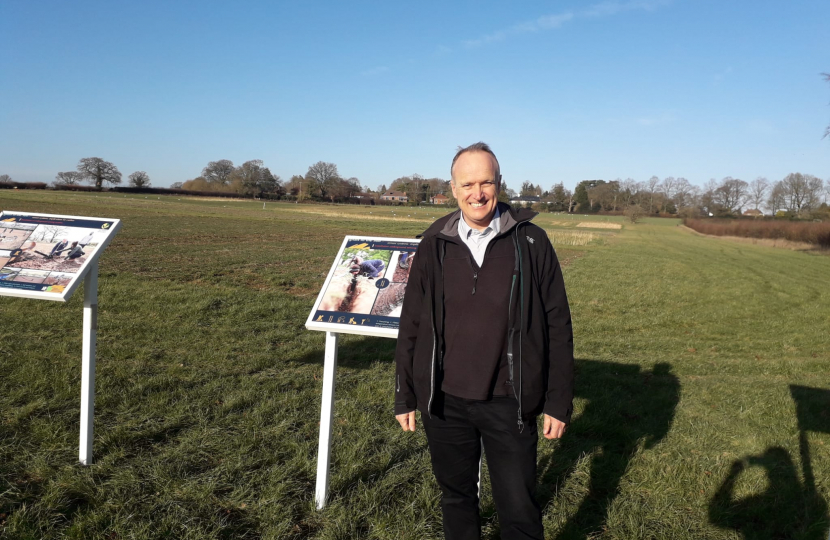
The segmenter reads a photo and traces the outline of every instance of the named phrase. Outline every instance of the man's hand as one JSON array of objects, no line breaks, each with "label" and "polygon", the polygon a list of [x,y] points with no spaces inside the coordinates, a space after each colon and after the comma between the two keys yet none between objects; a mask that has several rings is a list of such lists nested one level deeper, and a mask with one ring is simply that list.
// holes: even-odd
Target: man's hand
[{"label": "man's hand", "polygon": [[564,423],[544,413],[544,423],[543,434],[546,439],[560,439],[566,430],[567,424]]},{"label": "man's hand", "polygon": [[396,418],[402,427],[403,431],[415,431],[416,422],[415,417],[415,411],[412,412],[396,415]]}]

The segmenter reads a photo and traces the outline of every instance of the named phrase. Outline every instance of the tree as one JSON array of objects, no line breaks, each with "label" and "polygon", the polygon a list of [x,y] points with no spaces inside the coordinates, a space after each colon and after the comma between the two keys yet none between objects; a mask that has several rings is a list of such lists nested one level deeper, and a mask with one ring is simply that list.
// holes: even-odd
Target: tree
[{"label": "tree", "polygon": [[149,176],[146,172],[142,171],[137,171],[129,175],[129,182],[132,187],[140,188],[149,187],[151,182]]},{"label": "tree", "polygon": [[627,207],[624,212],[626,216],[632,224],[636,224],[644,215],[644,211],[640,206],[635,204]]},{"label": "tree", "polygon": [[84,179],[83,175],[79,172],[75,171],[68,171],[66,172],[57,172],[55,179],[55,184],[71,185],[75,185],[80,183]]},{"label": "tree", "polygon": [[170,188],[173,189],[182,189],[183,185],[183,182],[175,182],[171,184]]},{"label": "tree", "polygon": [[674,203],[679,208],[692,206],[690,199],[690,196],[694,187],[685,177],[678,177],[674,185]]},{"label": "tree", "polygon": [[749,184],[743,180],[726,177],[712,187],[714,180],[710,181],[708,192],[712,204],[709,212],[719,215],[730,215],[736,212],[740,213],[741,208],[746,202],[749,192]]},{"label": "tree", "polygon": [[88,180],[95,185],[98,190],[102,189],[104,182],[115,185],[121,183],[122,175],[115,165],[98,157],[82,158],[78,164],[77,169],[84,179]]},{"label": "tree", "polygon": [[758,177],[749,184],[749,190],[748,201],[753,204],[755,209],[759,210],[765,199],[769,188],[769,181],[763,177]]},{"label": "tree", "polygon": [[602,180],[586,180],[579,182],[575,189],[573,199],[577,204],[577,212],[590,212],[594,210],[592,201],[589,195],[589,190],[593,189],[600,185],[606,183]]},{"label": "tree", "polygon": [[217,184],[220,186],[228,186],[231,182],[235,168],[233,162],[229,160],[224,159],[216,161],[211,161],[202,171],[202,176],[208,183]]},{"label": "tree", "polygon": [[532,182],[528,181],[523,181],[520,192],[520,196],[537,196],[537,188]]},{"label": "tree", "polygon": [[824,184],[823,180],[812,175],[806,174],[805,178],[807,182],[807,193],[805,207],[811,210],[815,210],[820,206],[822,197],[824,190]]},{"label": "tree", "polygon": [[555,184],[551,190],[550,197],[550,202],[553,206],[552,211],[569,211],[569,202],[572,196],[571,192],[565,188],[562,182]]},{"label": "tree", "polygon": [[782,180],[774,183],[769,193],[769,197],[767,200],[767,205],[773,217],[780,210],[786,207],[786,198],[785,189]]},{"label": "tree", "polygon": [[10,183],[13,181],[11,177],[7,174],[2,174],[4,175],[0,175],[0,183]]},{"label": "tree", "polygon": [[275,193],[279,194],[281,186],[279,177],[272,174],[268,168],[263,166],[263,160],[250,160],[235,169],[231,177],[231,184],[236,191],[241,194],[250,196],[259,197],[266,193]]},{"label": "tree", "polygon": [[332,188],[335,182],[340,179],[336,164],[319,161],[310,166],[306,174],[305,179],[309,182],[312,189],[319,192],[321,197],[324,198],[328,195],[328,191]]},{"label": "tree", "polygon": [[182,183],[181,188],[186,190],[197,191],[217,191],[215,184],[211,184],[203,177],[200,176],[193,179],[188,180]]},{"label": "tree", "polygon": [[674,198],[676,191],[677,180],[674,177],[670,176],[665,178],[664,178],[660,186],[660,189],[665,196],[663,208],[665,213],[666,206],[670,200]]},{"label": "tree", "polygon": [[588,189],[588,194],[591,204],[593,210],[600,210],[602,209],[616,211],[618,195],[619,195],[619,181],[615,181],[605,182],[601,181],[594,187]]},{"label": "tree", "polygon": [[800,213],[808,198],[808,185],[807,178],[801,173],[796,172],[788,175],[780,182],[782,186],[786,203],[785,203],[789,210],[797,214]]},{"label": "tree", "polygon": [[650,196],[648,213],[651,214],[654,210],[653,200],[655,191],[661,180],[656,176],[651,176],[645,185],[647,185]]}]

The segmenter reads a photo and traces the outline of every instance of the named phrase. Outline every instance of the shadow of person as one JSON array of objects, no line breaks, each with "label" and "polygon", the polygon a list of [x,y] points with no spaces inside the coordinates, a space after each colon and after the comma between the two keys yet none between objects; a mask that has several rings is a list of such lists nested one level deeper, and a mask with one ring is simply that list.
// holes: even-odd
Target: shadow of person
[{"label": "shadow of person", "polygon": [[553,453],[540,460],[539,467],[540,484],[538,490],[539,501],[543,509],[563,487],[574,473],[581,457],[590,455],[589,492],[582,501],[577,510],[560,531],[557,538],[564,539],[584,538],[601,528],[606,518],[608,508],[615,498],[621,480],[628,468],[632,456],[642,443],[645,449],[651,449],[666,436],[671,426],[680,397],[680,383],[667,363],[657,363],[651,371],[642,371],[641,366],[589,360],[576,360],[576,397],[588,401],[582,413],[575,417],[567,433]]},{"label": "shadow of person", "polygon": [[[714,496],[709,507],[709,519],[712,524],[725,528],[732,528],[743,534],[746,540],[778,539],[826,540],[827,512],[826,502],[815,490],[803,485],[799,479],[795,465],[787,451],[780,447],[770,447],[761,455],[747,457],[734,462],[728,475]],[[742,472],[753,466],[760,466],[765,470],[768,481],[766,489],[761,493],[735,499],[735,486]]]}]

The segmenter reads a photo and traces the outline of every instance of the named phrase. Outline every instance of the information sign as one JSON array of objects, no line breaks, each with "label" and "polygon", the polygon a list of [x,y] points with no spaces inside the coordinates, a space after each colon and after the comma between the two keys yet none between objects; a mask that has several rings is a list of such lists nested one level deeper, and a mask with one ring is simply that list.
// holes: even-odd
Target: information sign
[{"label": "information sign", "polygon": [[307,329],[343,333],[348,333],[396,338],[406,285],[419,241],[411,239],[347,236],[344,240],[306,323]]},{"label": "information sign", "polygon": [[120,228],[120,220],[112,219],[2,211],[0,215],[0,295],[37,299],[67,301],[83,279],[84,285],[83,333],[82,352],[79,461],[86,466],[92,463],[93,424],[94,414],[96,338],[97,334],[97,292],[98,258]]},{"label": "information sign", "polygon": [[348,333],[382,337],[397,338],[399,324],[405,289],[420,240],[393,238],[346,236],[306,323],[307,329],[326,331],[326,336],[315,498],[318,510],[325,506],[328,489],[331,438],[337,359],[338,337],[340,333]]},{"label": "information sign", "polygon": [[92,265],[120,227],[120,220],[3,211],[0,215],[0,296],[11,296],[62,301],[67,301]]}]

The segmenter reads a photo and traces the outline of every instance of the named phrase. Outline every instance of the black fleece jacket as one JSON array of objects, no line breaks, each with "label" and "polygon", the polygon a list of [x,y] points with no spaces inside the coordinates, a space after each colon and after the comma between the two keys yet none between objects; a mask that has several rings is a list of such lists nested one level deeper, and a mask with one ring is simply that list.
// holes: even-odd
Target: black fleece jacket
[{"label": "black fleece jacket", "polygon": [[[516,251],[516,280],[511,301],[504,308],[509,311],[509,323],[507,328],[508,354],[512,383],[517,401],[517,416],[521,419],[531,418],[543,412],[563,422],[570,423],[573,397],[573,338],[570,312],[559,262],[545,231],[529,222],[537,214],[527,209],[515,210],[508,205],[500,204],[502,219],[500,236],[511,235]],[[417,410],[430,415],[440,376],[444,346],[443,328],[445,279],[443,275],[443,256],[446,252],[446,242],[459,242],[457,228],[460,211],[456,211],[438,220],[423,233],[423,239],[416,251],[405,294],[396,349],[395,415]]]}]

